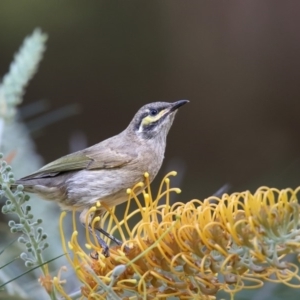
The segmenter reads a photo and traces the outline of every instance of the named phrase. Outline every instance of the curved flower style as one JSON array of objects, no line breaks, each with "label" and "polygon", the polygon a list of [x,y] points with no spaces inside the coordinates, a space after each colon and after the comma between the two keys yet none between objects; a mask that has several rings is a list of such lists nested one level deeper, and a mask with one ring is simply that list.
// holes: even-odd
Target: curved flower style
[{"label": "curved flower style", "polygon": [[[157,196],[153,198],[147,174],[145,174],[145,183],[139,183],[132,189],[128,189],[129,200],[123,217],[119,220],[115,217],[114,210],[107,208],[108,212],[101,221],[107,224],[106,230],[112,234],[118,231],[124,242],[122,246],[111,246],[110,257],[105,258],[94,234],[90,237],[88,229],[86,233],[86,251],[78,244],[75,217],[73,212],[73,221],[74,231],[68,246],[72,253],[68,258],[83,286],[81,290],[82,298],[95,299],[165,299],[171,296],[176,296],[180,299],[214,299],[217,292],[221,289],[233,294],[244,288],[257,288],[262,286],[264,280],[284,283],[292,287],[300,288],[300,278],[297,265],[283,261],[286,254],[300,252],[299,206],[297,197],[300,187],[295,190],[290,189],[280,190],[261,186],[253,195],[248,191],[229,195],[225,193],[221,198],[211,197],[203,201],[193,200],[187,203],[178,202],[171,205],[170,192],[180,193],[179,189],[171,188],[169,177],[177,174],[171,171],[163,180]],[[61,230],[62,242],[66,253],[68,253],[62,224],[65,213],[61,214]],[[147,185],[143,193],[143,205],[134,192]],[[140,220],[131,230],[128,222],[137,216]],[[136,202],[138,208],[130,213],[132,201]],[[58,289],[62,289],[59,280],[52,280]],[[89,211],[91,215],[97,207],[92,207]],[[100,220],[95,218],[93,225]]]}]

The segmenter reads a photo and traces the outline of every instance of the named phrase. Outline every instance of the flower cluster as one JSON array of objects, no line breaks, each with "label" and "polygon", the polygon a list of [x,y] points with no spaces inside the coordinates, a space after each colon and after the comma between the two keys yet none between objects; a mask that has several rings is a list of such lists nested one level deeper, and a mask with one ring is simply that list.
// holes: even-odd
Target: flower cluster
[{"label": "flower cluster", "polygon": [[[124,245],[110,247],[110,257],[104,257],[94,232],[91,237],[87,229],[85,251],[78,242],[78,232],[76,228],[75,213],[73,215],[74,230],[70,241],[66,244],[63,227],[64,212],[61,217],[61,233],[63,245],[66,253],[71,249],[71,255],[67,254],[68,258],[83,286],[81,290],[82,298],[95,299],[166,299],[172,295],[182,299],[215,299],[216,292],[223,290],[233,294],[244,288],[257,288],[262,286],[264,281],[281,282],[292,287],[300,288],[300,278],[297,266],[284,260],[287,253],[299,253],[300,247],[299,207],[297,196],[300,188],[280,190],[262,187],[252,194],[248,191],[229,195],[225,193],[221,198],[211,197],[201,201],[196,199],[186,203],[178,202],[172,204],[170,200],[170,192],[180,193],[179,189],[171,188],[169,177],[177,173],[171,172],[163,180],[156,197],[152,196],[147,174],[145,174],[145,183],[140,183],[128,191],[128,203],[123,217],[118,221],[113,209],[107,208],[108,212],[101,221],[106,224],[106,230],[112,234],[119,232]],[[138,218],[136,225],[130,228],[128,222],[134,218]],[[138,208],[130,213],[132,201],[136,202]],[[135,194],[145,187],[140,200]],[[64,291],[58,281],[54,281],[59,290]],[[90,215],[97,209],[96,205],[90,209]],[[93,227],[100,219],[96,218],[93,223]]]}]

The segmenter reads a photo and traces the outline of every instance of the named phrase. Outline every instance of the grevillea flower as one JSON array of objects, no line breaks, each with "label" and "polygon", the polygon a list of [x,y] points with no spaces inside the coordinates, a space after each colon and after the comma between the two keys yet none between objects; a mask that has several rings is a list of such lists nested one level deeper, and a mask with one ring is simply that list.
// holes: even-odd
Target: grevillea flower
[{"label": "grevillea flower", "polygon": [[[233,295],[242,289],[262,287],[264,281],[280,282],[293,287],[300,288],[300,279],[297,265],[284,261],[287,254],[300,252],[300,237],[299,208],[297,197],[300,187],[295,190],[290,189],[280,190],[272,188],[262,187],[252,194],[248,191],[240,193],[224,194],[221,198],[210,197],[202,201],[193,200],[186,203],[178,202],[171,204],[170,197],[171,192],[180,193],[179,189],[170,187],[170,177],[177,174],[171,171],[163,180],[156,197],[152,195],[147,173],[145,176],[145,181],[128,190],[128,202],[123,218],[117,219],[113,209],[107,208],[108,212],[100,222],[106,225],[106,230],[112,234],[119,233],[123,242],[123,246],[110,246],[110,257],[105,258],[94,234],[90,236],[87,228],[85,250],[79,244],[74,211],[73,216],[73,233],[68,243],[66,243],[63,227],[64,212],[62,213],[60,226],[63,246],[75,273],[82,283],[81,294],[82,299],[166,299],[172,295],[182,299],[214,299],[218,290],[224,290]],[[128,223],[132,218],[140,220],[131,228]],[[57,290],[63,290],[59,280],[54,280]],[[130,208],[134,200],[139,207],[132,212]],[[136,192],[146,185],[141,197],[137,197]],[[97,209],[96,205],[90,209],[90,215]],[[93,227],[99,220],[98,216],[93,223]]]}]

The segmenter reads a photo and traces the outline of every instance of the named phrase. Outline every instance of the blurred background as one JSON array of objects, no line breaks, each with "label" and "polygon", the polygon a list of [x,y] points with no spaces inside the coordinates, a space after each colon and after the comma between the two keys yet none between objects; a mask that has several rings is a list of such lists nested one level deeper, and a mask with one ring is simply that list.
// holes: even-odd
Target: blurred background
[{"label": "blurred background", "polygon": [[[262,184],[279,188],[299,186],[300,170],[300,117],[300,83],[300,36],[300,2],[275,0],[199,1],[72,1],[52,2],[2,0],[0,6],[0,76],[6,73],[15,53],[25,37],[38,27],[48,34],[47,50],[38,72],[27,88],[21,110],[24,114],[42,103],[48,110],[25,118],[32,135],[37,151],[45,163],[71,152],[87,147],[122,131],[128,124],[137,110],[146,103],[157,101],[174,101],[187,98],[191,102],[180,110],[169,134],[164,164],[156,180],[156,186],[167,171],[176,170],[178,175],[173,184],[183,189],[179,200],[203,199],[213,194],[226,184],[231,186],[230,193],[247,189],[254,190]],[[52,116],[50,112],[61,112]],[[57,206],[51,206],[54,212]],[[253,295],[242,299],[250,299]]]}]

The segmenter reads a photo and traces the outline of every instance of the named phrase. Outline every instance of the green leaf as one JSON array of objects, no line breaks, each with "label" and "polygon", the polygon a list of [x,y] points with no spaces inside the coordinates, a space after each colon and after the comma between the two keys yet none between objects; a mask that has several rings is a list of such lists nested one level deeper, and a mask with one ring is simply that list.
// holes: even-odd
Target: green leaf
[{"label": "green leaf", "polygon": [[0,255],[10,246],[15,242],[18,240],[16,239],[12,241],[0,251]]},{"label": "green leaf", "polygon": [[0,270],[1,269],[15,261],[21,257],[18,256],[12,259],[12,260],[7,263],[3,264],[5,265],[0,266]]},{"label": "green leaf", "polygon": [[[2,288],[9,283],[14,281],[14,280],[18,279],[23,276],[38,268],[40,268],[40,267],[49,263],[65,255],[66,254],[62,254],[52,259],[47,261],[42,264],[38,265],[35,267],[17,276],[6,282],[1,285],[0,284],[0,289]],[[1,300],[2,298],[0,296],[0,298]],[[7,299],[5,298],[4,298],[3,299]]]}]

